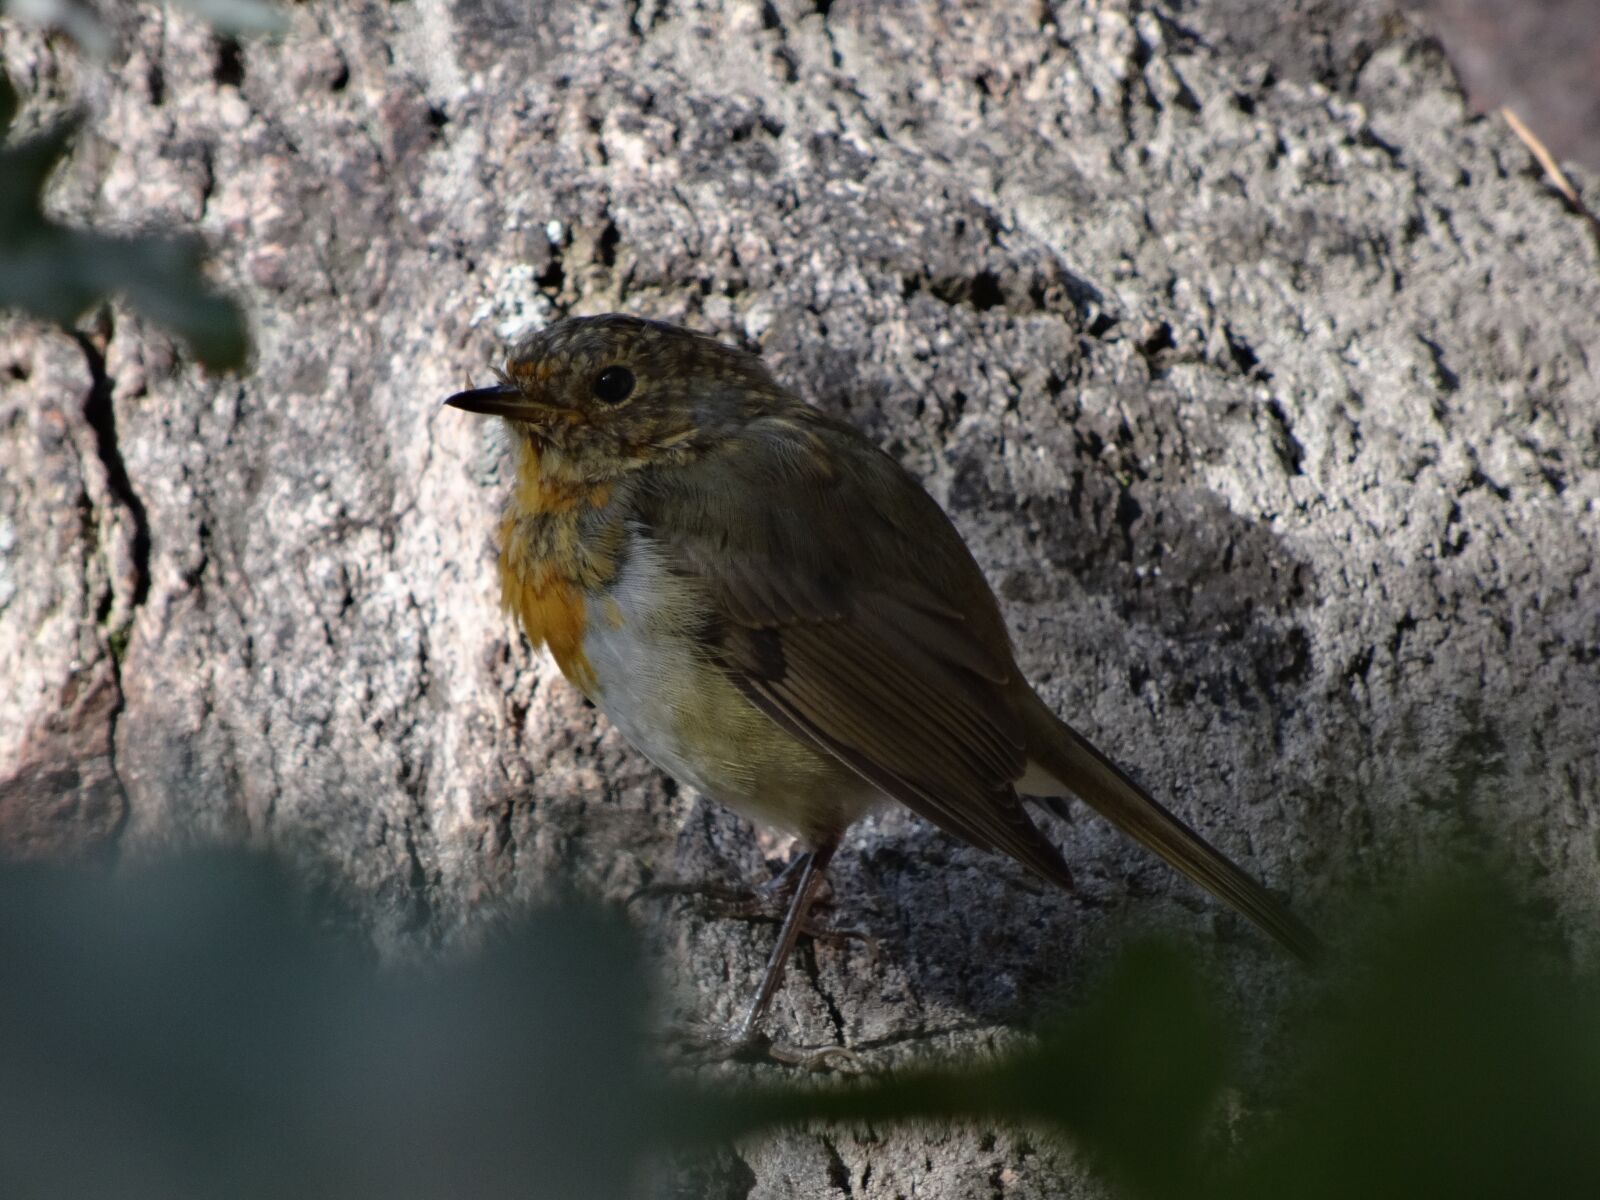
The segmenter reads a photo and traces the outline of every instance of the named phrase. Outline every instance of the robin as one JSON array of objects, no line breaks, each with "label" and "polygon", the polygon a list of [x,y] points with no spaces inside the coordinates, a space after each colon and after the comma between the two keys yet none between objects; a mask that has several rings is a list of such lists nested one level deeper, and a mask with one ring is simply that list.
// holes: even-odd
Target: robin
[{"label": "robin", "polygon": [[750,1039],[774,993],[825,870],[850,824],[887,796],[974,846],[1006,853],[1046,880],[1070,891],[1072,875],[1058,850],[1035,825],[1019,796],[1060,804],[1070,792],[1303,958],[1317,956],[1317,938],[1256,881],[1177,818],[1046,706],[1020,673],[996,598],[952,522],[912,475],[853,428],[812,408],[776,381],[757,357],[682,327],[617,314],[563,320],[516,342],[495,385],[450,396],[447,406],[501,418],[510,432],[516,475],[498,530],[501,597],[535,646],[547,645],[562,672],[642,752],[673,777],[758,822],[794,833],[806,849],[779,938],[737,1038]]}]

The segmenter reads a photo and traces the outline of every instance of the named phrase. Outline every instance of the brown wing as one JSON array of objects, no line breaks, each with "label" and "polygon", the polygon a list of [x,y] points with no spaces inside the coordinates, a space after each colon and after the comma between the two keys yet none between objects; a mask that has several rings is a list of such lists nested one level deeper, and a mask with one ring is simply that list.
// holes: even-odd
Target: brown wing
[{"label": "brown wing", "polygon": [[1003,621],[985,579],[949,520],[911,476],[854,431],[801,406],[758,418],[690,469],[654,470],[638,495],[638,519],[661,546],[672,568],[699,581],[711,608],[701,633],[708,653],[768,716],[798,737],[838,759],[931,822],[981,847],[1003,850],[1054,883],[1070,888],[1070,874],[1053,845],[1035,828],[1012,787],[1026,766],[1018,679]]}]

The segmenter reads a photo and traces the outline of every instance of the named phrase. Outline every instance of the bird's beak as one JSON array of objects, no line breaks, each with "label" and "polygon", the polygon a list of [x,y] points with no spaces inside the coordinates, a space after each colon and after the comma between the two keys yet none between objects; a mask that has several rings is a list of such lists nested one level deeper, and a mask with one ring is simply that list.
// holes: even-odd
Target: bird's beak
[{"label": "bird's beak", "polygon": [[455,407],[466,412],[507,417],[525,417],[533,406],[518,387],[507,384],[498,384],[493,386],[465,391],[452,395],[443,402],[445,406]]}]

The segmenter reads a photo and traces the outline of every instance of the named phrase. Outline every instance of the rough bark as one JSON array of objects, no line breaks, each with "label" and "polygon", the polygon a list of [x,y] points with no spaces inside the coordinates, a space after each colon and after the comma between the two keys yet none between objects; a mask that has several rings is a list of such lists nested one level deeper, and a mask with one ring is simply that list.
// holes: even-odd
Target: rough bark
[{"label": "rough bark", "polygon": [[[93,99],[92,131],[57,190],[60,211],[95,221],[200,227],[215,240],[220,276],[251,305],[260,348],[248,376],[211,379],[183,364],[160,332],[123,316],[78,340],[12,320],[0,327],[0,834],[10,854],[139,856],[220,838],[285,849],[330,883],[390,946],[454,938],[508,906],[568,885],[615,900],[652,878],[759,879],[785,848],[671,786],[596,717],[498,611],[491,537],[506,466],[493,436],[437,401],[485,372],[509,332],[557,313],[624,309],[687,322],[755,348],[806,399],[855,421],[921,475],[967,535],[1002,596],[1024,667],[1065,715],[1314,919],[1462,831],[1506,848],[1580,940],[1600,878],[1600,391],[1597,247],[1504,126],[1472,117],[1433,46],[1374,5],[1343,93],[1138,3],[881,5],[865,3],[350,3],[294,5],[290,36],[241,48],[155,9],[129,15],[115,71],[78,73],[44,40],[8,31],[4,57],[22,92]],[[1165,922],[1205,947],[1248,1011],[1293,977],[1272,947],[1091,817],[1052,827],[1080,879],[1079,896],[1041,895],[1019,868],[961,846],[902,812],[884,812],[854,830],[833,871],[836,918],[872,936],[803,950],[772,1016],[794,1042],[861,1045],[878,1062],[1003,1041],[1082,975],[1116,929]],[[705,1167],[695,1195],[1095,1195],[1070,1156],[1015,1134],[972,1130],[788,1135]],[[729,1019],[757,979],[772,932],[655,901],[636,907],[681,1015]]]}]

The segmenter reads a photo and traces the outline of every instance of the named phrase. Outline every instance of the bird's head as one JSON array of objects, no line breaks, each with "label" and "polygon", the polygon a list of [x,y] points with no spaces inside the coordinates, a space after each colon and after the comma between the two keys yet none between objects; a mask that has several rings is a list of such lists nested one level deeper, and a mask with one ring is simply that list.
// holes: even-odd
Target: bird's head
[{"label": "bird's head", "polygon": [[746,419],[749,413],[781,399],[785,394],[756,356],[684,328],[628,315],[568,318],[521,338],[511,349],[497,384],[449,396],[445,405],[502,418],[513,435],[544,455],[553,451],[585,477],[597,480],[614,477],[668,457],[692,455],[697,445]]}]

